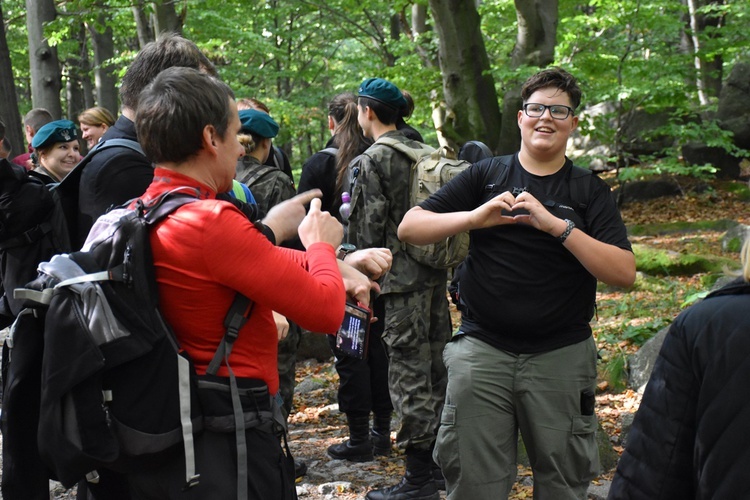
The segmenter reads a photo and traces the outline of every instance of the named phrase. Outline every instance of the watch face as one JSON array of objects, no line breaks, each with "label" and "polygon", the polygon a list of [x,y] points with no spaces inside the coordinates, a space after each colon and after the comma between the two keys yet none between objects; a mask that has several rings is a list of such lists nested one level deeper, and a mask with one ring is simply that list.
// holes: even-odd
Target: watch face
[{"label": "watch face", "polygon": [[350,253],[356,250],[356,246],[350,243],[342,243],[340,247],[340,251],[346,254]]}]

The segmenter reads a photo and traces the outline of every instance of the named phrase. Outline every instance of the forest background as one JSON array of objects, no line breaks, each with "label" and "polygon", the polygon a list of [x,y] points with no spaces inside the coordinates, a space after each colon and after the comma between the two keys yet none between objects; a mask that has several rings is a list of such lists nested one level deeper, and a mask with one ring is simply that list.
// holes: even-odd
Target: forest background
[{"label": "forest background", "polygon": [[[680,311],[700,298],[730,267],[737,268],[737,250],[750,222],[750,190],[745,182],[704,183],[712,175],[747,180],[750,143],[750,4],[747,0],[286,0],[0,0],[0,110],[15,155],[25,150],[21,117],[32,107],[46,107],[57,117],[76,119],[79,112],[96,104],[118,111],[117,89],[122,75],[140,48],[162,32],[175,31],[196,42],[215,64],[221,76],[240,97],[254,97],[267,103],[282,129],[274,144],[285,148],[297,176],[306,157],[323,148],[329,136],[326,104],[338,92],[355,91],[366,77],[383,76],[412,93],[417,106],[409,122],[432,144],[460,145],[467,140],[482,140],[500,155],[518,150],[517,118],[521,82],[540,68],[558,64],[577,76],[584,92],[579,135],[573,140],[575,162],[600,170],[615,169],[602,177],[620,189],[650,175],[680,176],[676,191],[680,196],[624,204],[621,210],[634,246],[640,277],[628,291],[599,286],[596,317],[592,324],[601,358],[597,411],[607,447],[622,451],[622,415],[631,415],[638,405],[639,394],[626,388],[628,359],[658,331],[663,331]],[[298,393],[294,418],[293,450],[311,465],[306,481],[320,489],[334,477],[351,481],[351,488],[337,497],[355,498],[374,485],[373,478],[354,468],[343,475],[325,456],[325,447],[346,435],[343,416],[330,410],[337,386],[331,365],[306,365],[298,371],[299,382],[314,382],[314,389]],[[400,476],[401,461],[388,462],[381,482]],[[709,154],[688,162],[685,152],[697,143]],[[530,486],[520,481],[512,498],[530,498]],[[616,452],[601,477],[610,477]],[[323,498],[312,485],[307,498]],[[733,167],[722,172],[720,162]]]},{"label": "forest background", "polygon": [[[584,108],[597,110],[581,120],[581,135],[600,148],[589,148],[576,158],[578,164],[617,168],[620,176],[635,178],[651,171],[702,175],[716,171],[710,163],[686,164],[681,155],[685,144],[698,141],[741,159],[745,154],[715,116],[725,78],[739,62],[750,60],[747,27],[750,16],[750,3],[743,0],[377,0],[238,0],[0,0],[0,114],[9,126],[8,137],[16,154],[24,150],[21,118],[32,107],[46,107],[56,116],[74,119],[80,111],[97,104],[118,111],[117,89],[121,75],[140,48],[162,31],[176,31],[196,42],[217,66],[220,75],[240,97],[254,97],[267,103],[282,129],[275,143],[286,150],[297,173],[305,159],[323,147],[328,137],[326,103],[336,92],[355,91],[363,78],[381,76],[412,92],[417,107],[409,123],[422,132],[428,142],[456,145],[478,138],[499,154],[516,151],[519,141],[515,115],[520,107],[519,85],[538,68],[557,64],[577,75],[584,90]],[[627,147],[634,140],[653,142],[646,151]],[[645,113],[650,130],[639,129]],[[646,168],[618,169],[633,165]]]}]

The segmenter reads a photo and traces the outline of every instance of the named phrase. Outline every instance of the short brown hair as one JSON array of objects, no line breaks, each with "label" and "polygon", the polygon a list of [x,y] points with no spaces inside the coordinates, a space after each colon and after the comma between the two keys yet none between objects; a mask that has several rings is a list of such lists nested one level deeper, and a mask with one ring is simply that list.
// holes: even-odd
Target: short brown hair
[{"label": "short brown hair", "polygon": [[146,45],[137,55],[128,68],[123,78],[120,90],[120,94],[122,105],[137,111],[139,96],[142,90],[162,71],[171,67],[187,67],[202,71],[213,76],[217,75],[215,67],[193,42],[183,37],[173,33],[166,33],[159,36],[157,40]]},{"label": "short brown hair", "polygon": [[522,86],[521,97],[525,103],[532,94],[541,89],[552,87],[568,94],[574,112],[580,104],[582,93],[577,83],[576,79],[573,75],[559,67],[552,67],[541,71],[530,77]]},{"label": "short brown hair", "polygon": [[202,136],[205,126],[212,125],[220,136],[225,137],[230,119],[229,100],[234,98],[233,92],[225,83],[214,77],[200,72],[196,69],[181,67],[173,67],[163,71],[141,93],[135,121],[137,135],[147,157],[156,163],[169,162],[181,162],[198,153],[202,147]]},{"label": "short brown hair", "polygon": [[44,108],[32,108],[24,117],[24,125],[30,127],[35,134],[41,127],[54,120],[50,112]]}]

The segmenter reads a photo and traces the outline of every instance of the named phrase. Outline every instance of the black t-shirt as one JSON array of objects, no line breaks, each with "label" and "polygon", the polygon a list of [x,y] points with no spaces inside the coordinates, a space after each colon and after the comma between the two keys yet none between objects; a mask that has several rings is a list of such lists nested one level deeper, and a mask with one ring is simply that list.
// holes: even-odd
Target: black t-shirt
[{"label": "black t-shirt", "polygon": [[[462,311],[461,333],[472,335],[500,349],[518,353],[545,352],[585,340],[591,333],[589,322],[593,314],[597,281],[555,237],[527,225],[516,224],[471,231],[470,251],[461,269],[459,288]],[[505,191],[510,191],[516,195],[528,191],[558,217],[573,220],[577,227],[598,240],[630,250],[626,230],[607,184],[596,176],[590,176],[587,193],[579,194],[587,206],[581,208],[571,199],[570,184],[572,163],[569,159],[557,173],[547,176],[536,176],[523,169],[514,154],[510,163],[507,178],[499,174],[505,169],[498,158],[487,159],[473,165],[419,206],[425,209],[440,213],[472,210]]]}]

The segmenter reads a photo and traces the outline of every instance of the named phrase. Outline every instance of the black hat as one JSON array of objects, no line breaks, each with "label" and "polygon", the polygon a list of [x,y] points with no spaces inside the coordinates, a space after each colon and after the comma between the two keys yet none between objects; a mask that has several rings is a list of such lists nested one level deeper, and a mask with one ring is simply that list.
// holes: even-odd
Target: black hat
[{"label": "black hat", "polygon": [[71,120],[58,120],[46,124],[39,129],[32,139],[32,147],[36,149],[59,142],[68,142],[78,138],[76,126]]},{"label": "black hat", "polygon": [[364,81],[360,86],[358,91],[359,97],[366,97],[380,102],[395,109],[400,109],[408,104],[402,93],[395,85],[388,81],[381,78],[371,78]]},{"label": "black hat", "polygon": [[278,134],[279,126],[267,113],[253,109],[239,110],[239,116],[241,123],[241,132],[248,133],[265,138],[273,138]]}]

